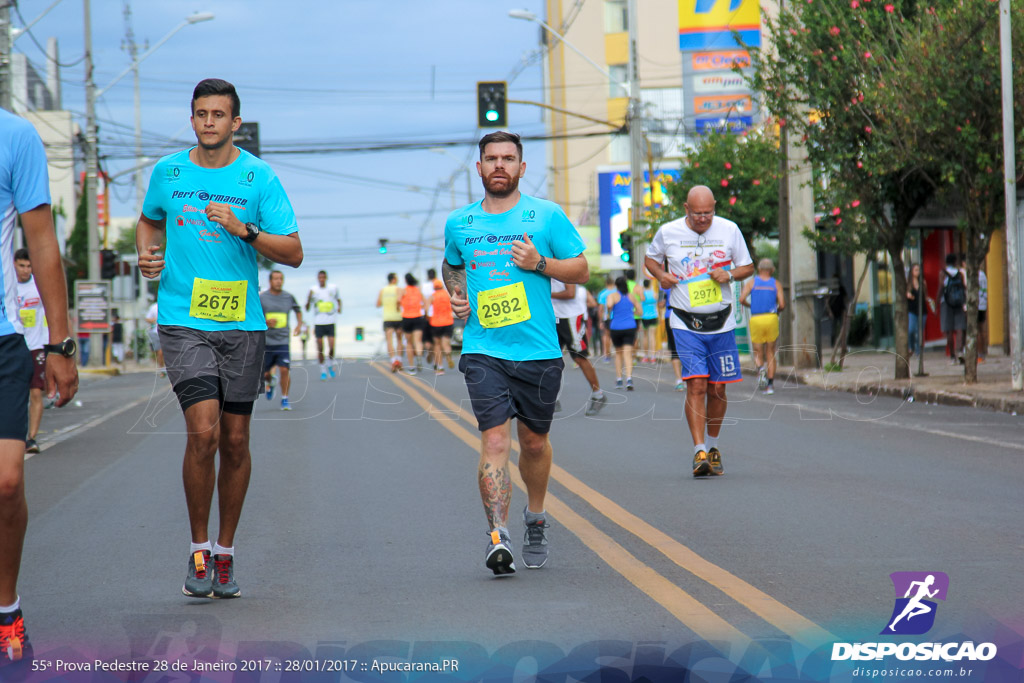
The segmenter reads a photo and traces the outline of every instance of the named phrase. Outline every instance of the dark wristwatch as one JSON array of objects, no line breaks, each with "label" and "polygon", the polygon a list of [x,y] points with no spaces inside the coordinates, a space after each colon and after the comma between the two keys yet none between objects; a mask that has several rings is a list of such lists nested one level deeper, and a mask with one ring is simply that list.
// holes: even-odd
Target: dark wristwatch
[{"label": "dark wristwatch", "polygon": [[247,243],[253,243],[257,237],[261,233],[260,228],[253,223],[249,222],[245,224],[245,226],[247,232],[246,236],[241,238]]},{"label": "dark wristwatch", "polygon": [[77,349],[77,344],[75,340],[69,337],[57,344],[44,344],[43,349],[46,354],[54,353],[63,356],[67,358],[71,358],[75,356]]},{"label": "dark wristwatch", "polygon": [[542,255],[539,261],[535,267],[535,272],[542,273],[545,271],[547,264],[546,258]]}]

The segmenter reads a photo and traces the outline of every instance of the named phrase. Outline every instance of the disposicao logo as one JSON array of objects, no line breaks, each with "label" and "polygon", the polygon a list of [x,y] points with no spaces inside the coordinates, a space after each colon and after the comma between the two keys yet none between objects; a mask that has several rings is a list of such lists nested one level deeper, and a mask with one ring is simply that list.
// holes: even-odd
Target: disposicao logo
[{"label": "disposicao logo", "polygon": [[880,634],[920,635],[930,630],[934,624],[937,607],[935,599],[945,601],[949,585],[949,576],[942,572],[894,572],[890,576],[894,586],[896,596],[894,608],[888,624]]},{"label": "disposicao logo", "polygon": [[[890,575],[895,591],[894,607],[885,627],[879,635],[919,635],[927,633],[933,626],[937,612],[937,600],[946,601],[950,578],[944,572],[932,571],[928,572],[895,572]],[[991,660],[997,655],[997,647],[992,643],[965,642],[882,643],[877,642],[857,643],[834,643],[831,660],[880,660],[888,656],[893,656],[902,661],[912,660],[925,661]]]}]

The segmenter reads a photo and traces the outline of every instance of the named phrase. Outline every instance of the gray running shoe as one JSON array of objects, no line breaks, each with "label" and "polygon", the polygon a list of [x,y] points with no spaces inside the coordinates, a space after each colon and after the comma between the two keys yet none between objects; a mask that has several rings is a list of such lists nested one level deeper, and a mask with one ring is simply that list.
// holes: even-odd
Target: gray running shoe
[{"label": "gray running shoe", "polygon": [[767,387],[768,383],[767,375],[765,366],[758,368],[758,388],[763,390]]},{"label": "gray running shoe", "polygon": [[515,567],[510,538],[505,532],[495,529],[490,532],[490,542],[487,548],[485,564],[496,576],[509,575],[515,573]]},{"label": "gray running shoe", "polygon": [[214,555],[213,560],[214,577],[212,591],[214,598],[223,599],[240,597],[241,593],[240,589],[234,579],[233,562],[233,555]]},{"label": "gray running shoe", "polygon": [[544,517],[527,522],[527,512],[528,508],[524,508],[523,516],[525,528],[524,543],[522,555],[526,568],[535,569],[543,567],[548,558],[548,544],[545,531],[550,526]]},{"label": "gray running shoe", "polygon": [[711,466],[706,452],[702,450],[694,454],[693,463],[693,477],[699,477],[708,476],[711,472]]},{"label": "gray running shoe", "polygon": [[26,447],[25,449],[26,453],[40,453],[40,448],[37,443],[35,439],[26,439]]},{"label": "gray running shoe", "polygon": [[597,415],[607,402],[607,394],[603,394],[599,397],[590,396],[584,416],[592,416]]},{"label": "gray running shoe", "polygon": [[213,591],[213,566],[211,562],[211,554],[209,550],[203,550],[193,553],[190,557],[188,563],[188,573],[181,592],[186,596],[201,598],[210,597]]}]

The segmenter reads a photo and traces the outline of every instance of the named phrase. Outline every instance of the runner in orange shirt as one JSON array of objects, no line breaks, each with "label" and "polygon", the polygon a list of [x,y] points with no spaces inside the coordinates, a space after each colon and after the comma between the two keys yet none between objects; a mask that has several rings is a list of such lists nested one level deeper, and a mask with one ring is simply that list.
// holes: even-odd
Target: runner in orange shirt
[{"label": "runner in orange shirt", "polygon": [[402,331],[405,337],[409,374],[416,374],[422,361],[422,337],[425,324],[424,311],[424,298],[418,286],[418,280],[410,273],[406,273],[405,278],[407,286],[403,291],[400,302],[402,313]]},{"label": "runner in orange shirt", "polygon": [[428,308],[431,312],[429,321],[434,343],[434,365],[435,373],[439,375],[444,374],[444,369],[442,363],[442,356],[447,357],[448,368],[454,368],[454,363],[452,359],[451,340],[454,328],[454,322],[450,298],[441,280],[434,280],[434,292],[428,303]]}]

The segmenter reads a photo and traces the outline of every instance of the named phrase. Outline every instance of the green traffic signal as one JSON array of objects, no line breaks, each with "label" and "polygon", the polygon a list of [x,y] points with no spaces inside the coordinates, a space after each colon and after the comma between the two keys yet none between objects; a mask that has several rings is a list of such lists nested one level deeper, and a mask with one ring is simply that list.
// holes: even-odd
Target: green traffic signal
[{"label": "green traffic signal", "polygon": [[620,257],[622,261],[626,262],[630,262],[631,260],[631,254],[628,252],[623,252]]},{"label": "green traffic signal", "polygon": [[496,127],[501,128],[507,127],[508,123],[507,116],[507,82],[502,81],[498,82],[477,82],[477,98],[478,126],[482,128]]},{"label": "green traffic signal", "polygon": [[384,238],[379,238],[379,254],[387,254],[387,249],[388,239]]}]

